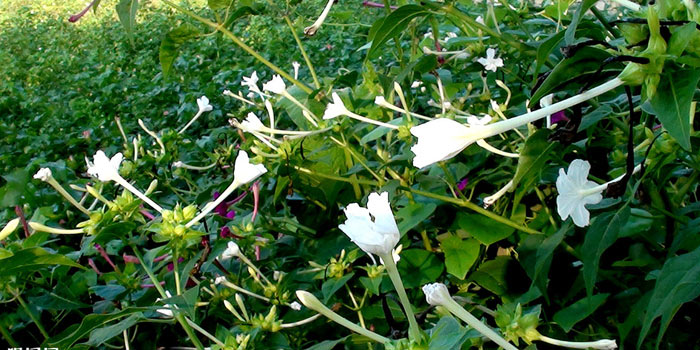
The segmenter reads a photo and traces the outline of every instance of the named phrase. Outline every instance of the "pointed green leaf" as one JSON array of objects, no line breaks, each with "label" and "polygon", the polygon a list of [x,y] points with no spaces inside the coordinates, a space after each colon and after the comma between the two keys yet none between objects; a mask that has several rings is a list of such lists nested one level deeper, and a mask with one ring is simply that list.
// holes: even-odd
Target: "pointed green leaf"
[{"label": "pointed green leaf", "polygon": [[159,57],[160,63],[164,76],[169,76],[174,61],[177,57],[179,49],[185,42],[199,35],[199,30],[191,24],[185,23],[169,32],[164,38],[161,43],[159,53]]},{"label": "pointed green leaf", "polygon": [[116,9],[119,19],[123,26],[130,40],[133,40],[133,32],[136,22],[136,14],[138,7],[138,0],[120,0],[120,2],[116,5]]},{"label": "pointed green leaf", "polygon": [[24,249],[16,252],[11,256],[2,260],[0,267],[0,276],[12,276],[27,271],[33,271],[44,266],[53,265],[61,265],[74,267],[84,269],[86,268],[61,254],[52,254],[45,250],[46,249],[36,247],[34,248]]},{"label": "pointed green leaf", "polygon": [[598,0],[585,0],[581,2],[581,3],[574,14],[573,18],[566,31],[565,38],[566,45],[570,45],[574,42],[576,29],[583,16]]},{"label": "pointed green leaf", "polygon": [[589,316],[598,308],[603,304],[609,295],[607,292],[602,294],[598,294],[590,297],[584,297],[573,304],[557,312],[553,317],[554,321],[567,332],[571,330],[575,324]]},{"label": "pointed green leaf", "polygon": [[460,213],[457,219],[457,226],[462,229],[485,245],[489,245],[508,237],[515,232],[514,228],[498,222],[479,214],[472,214]]},{"label": "pointed green leaf", "polygon": [[548,141],[550,131],[547,129],[540,129],[527,139],[518,159],[518,166],[515,174],[513,178],[513,188],[517,188],[520,184],[525,189],[529,188],[534,182],[538,180],[540,173],[544,167],[544,165],[549,158],[550,152],[556,143]]},{"label": "pointed green leaf", "polygon": [[689,70],[681,70],[668,74],[664,73],[654,96],[650,101],[651,105],[662,125],[679,144],[683,149],[691,151],[690,136],[690,105],[696,88],[700,79],[700,70],[694,69]]},{"label": "pointed green leaf", "polygon": [[405,30],[410,22],[415,18],[419,16],[423,16],[429,14],[422,6],[412,4],[408,5],[405,5],[395,10],[385,18],[382,21],[376,28],[372,28],[368,40],[372,42],[372,44],[368,52],[368,56],[371,57],[377,52],[379,47],[385,43],[390,39],[398,35],[401,31]]},{"label": "pointed green leaf", "polygon": [[625,205],[616,211],[603,213],[594,219],[585,237],[582,248],[583,276],[588,296],[592,295],[595,284],[601,256],[617,239],[620,231],[626,222],[630,214],[630,210],[629,206]]},{"label": "pointed green leaf", "polygon": [[478,257],[480,250],[480,243],[474,239],[469,239],[463,240],[455,235],[450,235],[442,241],[440,245],[442,250],[445,255],[445,265],[447,269],[447,272],[455,276],[460,279],[464,279],[467,273]]}]

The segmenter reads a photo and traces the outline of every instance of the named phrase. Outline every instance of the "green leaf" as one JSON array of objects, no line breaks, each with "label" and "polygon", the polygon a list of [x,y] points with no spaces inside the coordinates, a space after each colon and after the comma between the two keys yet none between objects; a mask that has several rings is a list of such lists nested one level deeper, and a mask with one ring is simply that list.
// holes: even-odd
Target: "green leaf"
[{"label": "green leaf", "polygon": [[93,330],[90,334],[89,340],[84,344],[92,346],[97,346],[117,336],[121,336],[123,331],[131,327],[137,323],[141,320],[145,319],[142,313],[138,312],[131,315],[115,324],[105,327],[100,328]]},{"label": "green leaf", "polygon": [[60,254],[52,254],[45,250],[37,247],[38,248],[32,248],[20,250],[14,253],[14,255],[2,260],[2,264],[0,264],[0,276],[12,276],[27,271],[34,271],[46,265],[61,265],[87,269],[79,264]]},{"label": "green leaf", "polygon": [[467,330],[459,324],[457,320],[450,316],[446,316],[441,318],[434,328],[430,330],[429,350],[448,350],[452,349],[459,350],[461,346],[467,339]]},{"label": "green leaf", "polygon": [[550,152],[556,143],[548,141],[548,138],[550,133],[549,129],[540,129],[527,138],[518,159],[518,164],[516,172],[513,178],[513,188],[517,188],[520,184],[524,191],[529,188],[534,182],[538,180],[545,163],[549,158]]},{"label": "green leaf", "polygon": [[234,0],[207,0],[208,5],[212,10],[216,10],[228,8],[232,5],[233,1]]},{"label": "green leaf", "polygon": [[80,324],[70,327],[48,341],[48,346],[57,347],[61,349],[67,349],[72,348],[77,341],[87,336],[94,330],[102,326],[107,323],[135,313],[139,313],[144,310],[147,310],[144,308],[128,308],[109,314],[92,314],[85,316]]},{"label": "green leaf", "polygon": [[499,296],[505,295],[507,291],[506,275],[508,266],[513,260],[507,256],[499,256],[494,259],[484,262],[477,271],[474,272],[470,275],[470,279],[474,281],[479,285],[484,288]]},{"label": "green leaf", "polygon": [[561,242],[567,233],[571,232],[573,228],[571,221],[566,221],[556,233],[548,237],[544,238],[540,235],[530,235],[525,238],[518,250],[520,261],[528,275],[532,281],[532,286],[537,286],[547,299],[548,294],[546,292],[547,279],[552,260],[552,256],[556,248]]},{"label": "green leaf", "polygon": [[537,105],[541,98],[553,92],[562,86],[566,85],[572,80],[581,78],[585,75],[594,73],[599,68],[602,61],[611,55],[607,51],[591,47],[583,47],[577,51],[573,57],[564,59],[555,66],[545,80],[533,94],[528,105],[531,107]]},{"label": "green leaf", "polygon": [[138,7],[138,0],[120,0],[120,2],[116,5],[116,9],[119,19],[123,26],[129,38],[133,44],[133,32],[136,22],[136,14]]},{"label": "green leaf", "polygon": [[401,259],[397,264],[403,282],[406,288],[412,288],[421,286],[427,283],[436,281],[440,276],[444,270],[444,264],[438,259],[436,255],[423,249],[406,249],[400,255]]},{"label": "green leaf", "polygon": [[593,221],[585,237],[582,247],[583,276],[588,296],[592,295],[602,254],[617,240],[619,232],[627,221],[630,214],[630,209],[628,205],[624,205],[615,212],[606,212],[596,217]]},{"label": "green leaf", "polygon": [[482,215],[477,214],[459,213],[457,219],[457,226],[462,229],[485,245],[489,245],[508,237],[514,233],[515,229],[511,227],[493,220]]},{"label": "green leaf", "polygon": [[370,31],[368,39],[372,44],[368,52],[368,57],[372,57],[377,52],[379,47],[385,43],[391,38],[395,37],[402,31],[406,29],[408,25],[415,17],[427,15],[430,13],[420,5],[409,4],[411,5],[405,5],[395,10],[385,18],[382,21],[374,31]]},{"label": "green leaf", "polygon": [[642,328],[638,340],[638,348],[639,348],[650,329],[654,321],[657,317],[662,316],[660,328],[657,340],[657,346],[670,322],[680,306],[685,303],[691,301],[700,296],[700,247],[688,253],[668,259],[663,266],[657,278],[656,283],[647,307]]},{"label": "green leaf", "polygon": [[323,302],[326,303],[330,298],[337,291],[341,288],[354,276],[354,272],[349,273],[344,275],[340,278],[332,278],[325,281],[322,286]]},{"label": "green leaf", "polygon": [[179,48],[187,41],[199,35],[199,30],[191,24],[185,23],[169,32],[161,42],[159,53],[159,58],[162,71],[164,76],[169,76],[173,64],[178,54]]},{"label": "green leaf", "polygon": [[565,33],[565,41],[567,45],[571,45],[574,42],[576,29],[583,16],[598,0],[584,0],[575,12],[571,22],[568,27]]},{"label": "green leaf", "polygon": [[585,130],[594,125],[599,121],[608,116],[612,113],[612,108],[608,105],[602,105],[584,116],[583,117],[579,126],[578,129],[579,132]]},{"label": "green leaf", "polygon": [[556,46],[563,40],[565,32],[561,30],[560,32],[553,34],[548,38],[544,40],[540,44],[537,49],[537,56],[535,72],[535,78],[539,73],[540,69],[545,63]]},{"label": "green leaf", "polygon": [[469,239],[463,240],[457,236],[450,234],[447,238],[442,241],[440,245],[442,250],[445,255],[445,265],[447,269],[447,272],[463,280],[471,267],[475,263],[480,251],[480,243],[474,239]]},{"label": "green leaf", "polygon": [[306,350],[330,350],[334,349],[337,345],[345,341],[349,336],[348,336],[335,340],[327,340],[314,345],[310,347],[306,348]]},{"label": "green leaf", "polygon": [[7,182],[0,190],[0,206],[6,207],[9,206],[13,206],[22,204],[21,201],[26,186],[30,179],[29,174],[25,169],[16,169],[10,174],[2,176]]},{"label": "green leaf", "polygon": [[669,74],[665,72],[663,74],[655,95],[650,101],[651,105],[656,113],[658,118],[663,126],[682,148],[689,151],[691,150],[690,137],[690,105],[697,85],[700,78],[700,70],[694,69],[689,70],[681,70],[673,72]]},{"label": "green leaf", "polygon": [[598,308],[603,304],[609,295],[607,292],[602,294],[598,294],[590,297],[586,297],[559,311],[553,316],[553,320],[561,327],[563,328],[565,332],[569,332],[575,324],[589,316]]},{"label": "green leaf", "polygon": [[412,203],[400,209],[395,216],[401,220],[397,225],[402,236],[432,215],[438,205],[431,203]]},{"label": "green leaf", "polygon": [[692,40],[696,32],[696,28],[697,24],[693,22],[689,22],[682,26],[677,28],[673,33],[669,41],[668,48],[668,54],[675,56],[680,56],[685,50],[687,46]]}]

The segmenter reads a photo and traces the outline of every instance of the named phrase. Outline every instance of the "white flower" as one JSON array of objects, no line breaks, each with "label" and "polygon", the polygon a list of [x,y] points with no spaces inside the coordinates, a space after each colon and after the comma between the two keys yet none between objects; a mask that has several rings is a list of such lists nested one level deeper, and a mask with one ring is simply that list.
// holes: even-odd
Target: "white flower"
[{"label": "white flower", "polygon": [[256,92],[260,92],[259,87],[258,89],[257,83],[259,79],[256,71],[253,71],[253,72],[250,77],[246,77],[244,76],[242,77],[243,81],[241,82],[241,86],[247,86],[251,91]]},{"label": "white flower", "polygon": [[269,81],[263,84],[263,89],[264,91],[268,91],[277,94],[281,94],[286,91],[286,86],[283,80],[280,75],[274,75],[272,79]]},{"label": "white flower", "polygon": [[317,19],[311,26],[305,28],[303,33],[307,36],[311,36],[315,35],[317,31],[321,26],[325,20],[328,15],[335,0],[329,0],[326,5],[320,16]]},{"label": "white flower", "polygon": [[35,179],[39,179],[42,181],[46,182],[52,177],[52,173],[50,169],[48,168],[42,168],[37,171],[37,173],[32,177]]},{"label": "white flower", "polygon": [[102,150],[98,150],[93,157],[93,162],[87,161],[88,169],[87,171],[90,176],[96,177],[102,182],[115,181],[122,178],[118,173],[120,164],[123,159],[122,153],[116,153],[110,160]]},{"label": "white flower", "polygon": [[294,79],[298,79],[298,75],[300,66],[301,66],[299,62],[294,61],[292,64],[294,72]]},{"label": "white flower", "polygon": [[185,163],[181,161],[177,161],[172,164],[172,166],[175,168],[180,168],[184,166],[185,164]]},{"label": "white flower", "polygon": [[227,280],[225,276],[219,276],[215,278],[214,283],[215,285],[219,285],[223,283]]},{"label": "white flower", "polygon": [[587,180],[591,166],[589,162],[578,159],[572,161],[566,173],[563,168],[559,170],[559,175],[556,181],[556,185],[558,193],[557,200],[557,210],[563,221],[571,216],[575,225],[582,227],[588,225],[590,220],[590,214],[585,207],[586,204],[594,204],[598,203],[602,200],[602,196],[601,192],[606,188],[607,184],[599,186],[594,182]]},{"label": "white flower", "polygon": [[247,116],[246,120],[245,120],[239,124],[242,130],[249,132],[256,132],[260,131],[265,128],[265,127],[260,120],[254,113],[250,112]]},{"label": "white flower", "polygon": [[422,287],[422,289],[426,297],[426,300],[429,304],[434,306],[443,305],[448,301],[452,299],[447,288],[444,284],[440,283],[433,283],[431,284],[427,284]]},{"label": "white flower", "polygon": [[483,18],[480,14],[476,19],[475,21],[480,24],[484,25],[485,23]]},{"label": "white flower", "polygon": [[197,104],[199,109],[198,113],[201,113],[213,110],[213,108],[209,103],[209,99],[205,96],[201,96],[201,97],[197,99]]},{"label": "white flower", "polygon": [[295,301],[289,305],[290,307],[291,308],[296,311],[300,311],[302,306],[301,305],[299,302]]},{"label": "white flower", "polygon": [[[553,94],[548,94],[540,99],[539,104],[541,108],[544,108],[551,105],[553,102]],[[548,129],[551,125],[551,115],[547,115],[546,118],[546,126]]]},{"label": "white flower", "polygon": [[605,350],[613,350],[617,349],[617,345],[615,340],[607,339],[604,339],[593,342],[589,345],[591,348]]},{"label": "white flower", "polygon": [[235,162],[234,175],[234,182],[237,182],[239,184],[245,184],[255,180],[256,179],[267,172],[267,169],[261,164],[251,164],[248,156],[247,152],[240,150]]},{"label": "white flower", "polygon": [[[174,315],[172,309],[174,305],[169,304],[165,304],[163,308],[158,309],[155,311],[163,316],[171,318],[175,316]],[[172,296],[170,292],[165,290],[165,294],[167,298],[171,298]],[[162,299],[157,297],[156,302],[160,302]],[[177,308],[177,306],[174,307]]]},{"label": "white flower", "polygon": [[413,160],[413,165],[419,168],[423,168],[437,162],[452,158],[472,143],[482,138],[482,133],[483,126],[476,126],[470,127],[453,120],[444,118],[438,118],[410,129],[411,134],[417,137],[418,141],[410,150],[416,155]]},{"label": "white flower", "polygon": [[496,73],[497,68],[505,66],[501,58],[495,58],[496,50],[492,48],[488,48],[486,54],[487,54],[485,58],[479,58],[477,61],[484,66],[485,70],[489,70]]},{"label": "white flower", "polygon": [[443,41],[447,42],[452,38],[456,38],[459,36],[456,33],[452,32],[448,32],[447,31],[446,36],[443,40]]},{"label": "white flower", "polygon": [[467,123],[472,126],[482,126],[488,124],[492,119],[493,118],[489,115],[484,115],[480,118],[476,116],[472,115],[471,115],[467,117]]},{"label": "white flower", "polygon": [[376,193],[370,194],[368,199],[367,208],[362,208],[356,203],[351,203],[344,209],[347,219],[344,224],[339,225],[340,230],[344,232],[347,236],[365,252],[381,256],[391,254],[393,249],[400,239],[400,234],[393,215],[388,199],[388,193],[384,192],[380,194]]},{"label": "white flower", "polygon": [[332,119],[342,115],[348,115],[350,112],[345,106],[342,100],[336,92],[332,92],[332,98],[333,102],[328,104],[324,113],[323,118],[325,120]]},{"label": "white flower", "polygon": [[220,256],[222,260],[228,260],[234,257],[236,257],[240,256],[240,248],[235,242],[231,241],[229,241],[227,247],[224,251]]},{"label": "white flower", "polygon": [[423,83],[422,81],[417,81],[419,80],[412,82],[411,87],[412,88],[416,88],[420,87]]}]

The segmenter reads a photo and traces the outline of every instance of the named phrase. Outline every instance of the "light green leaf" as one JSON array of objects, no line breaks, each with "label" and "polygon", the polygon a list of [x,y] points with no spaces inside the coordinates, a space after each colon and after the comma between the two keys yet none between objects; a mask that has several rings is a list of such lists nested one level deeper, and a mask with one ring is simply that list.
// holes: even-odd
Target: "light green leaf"
[{"label": "light green leaf", "polygon": [[598,0],[583,0],[580,5],[575,12],[571,22],[568,27],[566,31],[565,38],[566,45],[570,45],[574,42],[576,29],[583,16]]},{"label": "light green leaf", "polygon": [[129,38],[133,44],[133,32],[136,22],[136,14],[138,7],[138,0],[120,0],[120,2],[116,5],[116,9],[119,19],[123,26]]},{"label": "light green leaf", "polygon": [[14,252],[14,255],[2,260],[2,264],[0,264],[0,276],[9,276],[18,274],[27,271],[34,271],[46,265],[62,265],[86,269],[86,268],[61,254],[52,254],[45,250],[37,247],[38,248],[30,248]]},{"label": "light green leaf", "polygon": [[173,64],[178,54],[179,48],[187,41],[199,35],[199,30],[191,24],[185,23],[169,32],[162,41],[159,50],[159,58],[162,71],[164,76],[169,76]]},{"label": "light green leaf", "polygon": [[639,348],[650,329],[654,321],[657,317],[662,316],[660,328],[657,340],[657,346],[671,320],[681,305],[692,300],[700,296],[700,251],[700,247],[688,253],[668,259],[663,266],[657,278],[655,286],[649,302],[647,306],[643,324],[638,340],[638,348]]},{"label": "light green leaf", "polygon": [[691,41],[697,30],[696,28],[697,24],[693,22],[689,22],[682,26],[677,28],[673,33],[669,41],[668,48],[668,54],[675,56],[680,56],[685,50],[687,46]]},{"label": "light green leaf", "polygon": [[586,297],[559,311],[552,317],[554,321],[567,332],[571,330],[575,324],[589,316],[598,308],[603,304],[609,295],[607,292],[602,294],[598,294],[590,297]]},{"label": "light green leaf", "polygon": [[429,350],[449,350],[453,349],[456,350],[460,349],[462,344],[467,340],[467,330],[459,324],[457,320],[450,316],[446,316],[441,318],[434,328],[430,330]]},{"label": "light green leaf", "polygon": [[620,231],[626,222],[630,214],[630,210],[629,206],[625,205],[615,211],[603,213],[594,219],[585,237],[582,248],[583,276],[588,296],[592,295],[595,284],[601,256],[617,239]]},{"label": "light green leaf", "polygon": [[400,221],[397,225],[402,236],[432,215],[437,206],[433,203],[412,203],[400,209],[395,215]]},{"label": "light green leaf", "polygon": [[450,235],[440,243],[441,249],[445,255],[445,264],[448,272],[460,279],[464,279],[467,273],[478,257],[480,250],[480,243],[474,239],[469,239],[463,240],[455,235]]},{"label": "light green leaf", "polygon": [[551,53],[558,44],[563,40],[565,32],[561,31],[551,35],[548,39],[543,40],[537,49],[537,58],[535,71],[538,75],[540,69],[548,59]]},{"label": "light green leaf", "polygon": [[680,70],[669,74],[664,73],[654,96],[650,101],[651,105],[662,125],[679,144],[683,149],[691,151],[690,136],[690,105],[697,85],[700,78],[700,70],[694,69],[689,70]]}]

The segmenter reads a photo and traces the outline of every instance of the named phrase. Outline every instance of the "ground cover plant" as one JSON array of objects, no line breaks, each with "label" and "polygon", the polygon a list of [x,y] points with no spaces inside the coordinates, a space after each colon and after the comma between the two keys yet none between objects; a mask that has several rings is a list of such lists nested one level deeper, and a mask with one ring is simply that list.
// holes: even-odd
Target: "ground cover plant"
[{"label": "ground cover plant", "polygon": [[700,165],[696,94],[700,73],[700,9],[694,0],[628,1],[514,1],[374,2],[213,0],[181,2],[124,0],[53,4],[13,1],[0,3],[0,131],[0,311],[0,336],[7,348],[104,349],[556,349],[667,349],[699,347],[700,246],[698,184]]}]

